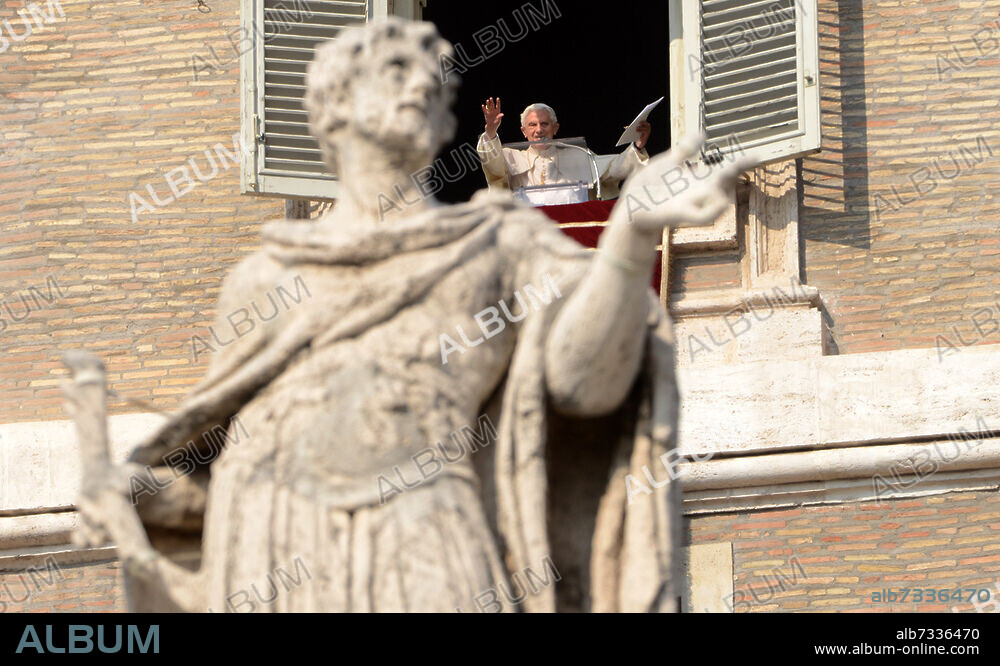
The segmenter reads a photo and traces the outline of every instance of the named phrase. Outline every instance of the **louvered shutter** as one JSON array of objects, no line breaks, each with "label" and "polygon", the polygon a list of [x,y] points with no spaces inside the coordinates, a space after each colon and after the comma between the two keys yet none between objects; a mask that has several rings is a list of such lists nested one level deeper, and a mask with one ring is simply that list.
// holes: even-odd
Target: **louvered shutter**
[{"label": "louvered shutter", "polygon": [[764,162],[786,159],[817,151],[820,146],[817,21],[816,0],[683,0],[683,129],[688,130],[701,129],[708,137],[709,153],[726,155],[741,151],[751,151],[762,156]]},{"label": "louvered shutter", "polygon": [[243,192],[275,196],[333,200],[337,195],[336,179],[323,163],[318,144],[309,133],[307,115],[303,105],[306,69],[319,43],[337,37],[341,30],[387,14],[387,0],[243,0],[241,22],[245,35],[250,35],[255,48],[243,54],[241,66],[243,141],[250,149],[244,155],[242,174]]}]

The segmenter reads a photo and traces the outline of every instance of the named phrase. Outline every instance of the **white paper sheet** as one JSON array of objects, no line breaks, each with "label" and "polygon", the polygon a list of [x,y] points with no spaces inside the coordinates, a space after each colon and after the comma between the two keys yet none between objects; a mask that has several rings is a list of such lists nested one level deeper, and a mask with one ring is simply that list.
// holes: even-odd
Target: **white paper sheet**
[{"label": "white paper sheet", "polygon": [[619,146],[632,143],[636,141],[640,138],[639,134],[636,128],[640,123],[645,121],[653,109],[662,102],[665,97],[662,97],[654,102],[646,106],[643,110],[628,127],[621,136],[616,146]]}]

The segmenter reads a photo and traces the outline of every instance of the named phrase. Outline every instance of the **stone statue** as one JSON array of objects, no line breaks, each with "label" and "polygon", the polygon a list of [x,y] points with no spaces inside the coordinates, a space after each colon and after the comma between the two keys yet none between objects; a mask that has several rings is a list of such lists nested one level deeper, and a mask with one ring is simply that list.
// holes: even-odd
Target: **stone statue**
[{"label": "stone statue", "polygon": [[[352,30],[319,48],[307,74],[310,126],[339,182],[338,204],[318,221],[282,221],[263,228],[263,248],[237,265],[222,285],[217,317],[264,304],[276,285],[299,283],[310,295],[214,353],[207,376],[124,466],[108,462],[102,365],[89,353],[68,354],[67,404],[77,423],[85,460],[79,544],[117,543],[131,610],[188,611],[660,611],[677,610],[680,512],[678,484],[657,480],[654,492],[631,496],[625,476],[648,480],[657,458],[675,447],[677,404],[670,321],[647,286],[663,226],[708,225],[721,213],[745,159],[719,168],[664,204],[662,176],[698,153],[698,139],[654,160],[627,183],[597,252],[583,250],[540,213],[499,194],[479,193],[467,204],[445,206],[422,194],[414,177],[454,134],[455,77],[443,85],[438,76],[439,58],[452,50],[431,24],[390,19]],[[294,587],[274,573],[295,563],[303,565]],[[216,434],[227,431],[230,445],[218,446]]]}]

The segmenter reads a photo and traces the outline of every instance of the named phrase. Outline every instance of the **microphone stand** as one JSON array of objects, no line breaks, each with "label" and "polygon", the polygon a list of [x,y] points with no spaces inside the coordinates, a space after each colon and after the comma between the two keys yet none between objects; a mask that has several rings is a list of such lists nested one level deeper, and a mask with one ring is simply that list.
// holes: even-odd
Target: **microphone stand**
[{"label": "microphone stand", "polygon": [[583,152],[588,156],[595,183],[596,191],[596,199],[601,200],[601,191],[600,176],[597,164],[596,157],[591,150],[585,147],[553,139],[554,140],[544,139],[546,140],[528,142],[528,146],[533,146],[542,145],[575,149]]}]

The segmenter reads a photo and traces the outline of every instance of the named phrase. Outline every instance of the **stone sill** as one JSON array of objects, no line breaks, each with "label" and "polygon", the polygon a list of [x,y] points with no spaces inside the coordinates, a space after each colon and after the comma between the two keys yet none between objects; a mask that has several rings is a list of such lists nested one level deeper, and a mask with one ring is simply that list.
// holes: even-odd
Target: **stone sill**
[{"label": "stone sill", "polygon": [[669,313],[674,318],[721,315],[749,305],[767,307],[775,297],[775,289],[780,289],[791,297],[792,301],[782,301],[782,307],[818,307],[822,304],[819,289],[805,284],[798,285],[793,289],[789,283],[775,283],[749,291],[732,290],[725,293],[708,297],[685,298],[671,303]]}]

